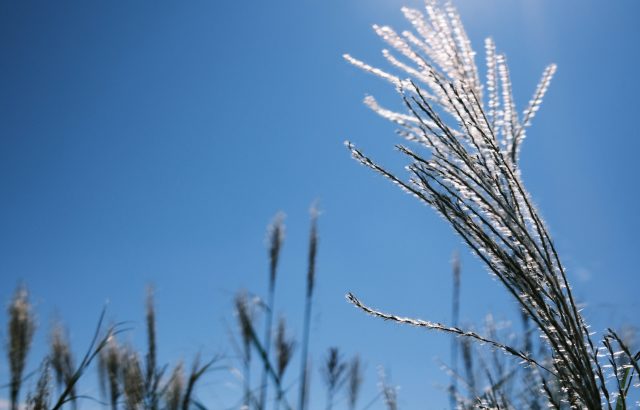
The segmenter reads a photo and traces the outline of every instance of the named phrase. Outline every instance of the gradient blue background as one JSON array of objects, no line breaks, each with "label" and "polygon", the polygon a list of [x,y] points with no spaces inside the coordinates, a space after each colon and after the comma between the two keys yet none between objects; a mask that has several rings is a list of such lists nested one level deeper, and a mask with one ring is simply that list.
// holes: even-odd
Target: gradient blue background
[{"label": "gradient blue background", "polygon": [[[348,356],[359,352],[368,365],[361,404],[376,396],[376,366],[389,368],[403,409],[447,407],[446,378],[438,363],[449,359],[449,337],[401,327],[364,316],[346,303],[343,295],[350,290],[372,305],[402,314],[450,322],[451,282],[449,263],[455,249],[462,256],[462,323],[479,323],[488,312],[504,320],[517,317],[513,302],[435,213],[351,160],[342,143],[348,138],[381,162],[400,169],[403,159],[393,151],[394,128],[360,104],[366,92],[388,105],[401,106],[389,85],[350,66],[340,58],[345,51],[372,63],[383,63],[379,51],[384,45],[369,28],[374,22],[408,29],[398,8],[404,4],[420,7],[420,1],[374,0],[283,0],[274,2],[193,1],[183,2],[1,2],[0,9],[0,299],[5,307],[17,283],[28,284],[40,319],[33,357],[42,355],[52,317],[61,317],[70,328],[73,346],[82,353],[105,301],[110,320],[130,320],[133,328],[123,339],[144,345],[143,296],[148,282],[156,286],[161,361],[170,362],[197,352],[234,354],[228,334],[236,328],[230,301],[240,287],[264,295],[267,277],[266,226],[279,209],[286,213],[287,234],[278,280],[276,311],[285,312],[294,331],[300,332],[310,203],[317,198],[323,212],[311,346],[314,359],[312,410],[325,406],[317,366],[328,346],[340,346]],[[491,35],[509,58],[518,107],[525,106],[545,65],[554,61],[560,68],[522,150],[523,178],[552,231],[577,295],[597,332],[608,326],[638,325],[638,156],[639,34],[637,27],[638,1],[456,1],[480,58],[484,37]],[[216,372],[200,387],[199,397],[213,408],[228,408],[237,403],[242,387],[230,372]],[[84,382],[82,392],[97,395],[94,382]],[[6,360],[0,358],[0,381],[7,381]],[[0,339],[6,340],[6,317],[1,315]],[[288,382],[296,383],[297,359],[290,370]]]}]

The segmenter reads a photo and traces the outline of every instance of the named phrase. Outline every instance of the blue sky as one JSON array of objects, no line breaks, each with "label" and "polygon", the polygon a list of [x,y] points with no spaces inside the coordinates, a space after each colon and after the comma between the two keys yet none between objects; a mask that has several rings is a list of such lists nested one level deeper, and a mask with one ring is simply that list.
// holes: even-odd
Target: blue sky
[{"label": "blue sky", "polygon": [[[388,85],[349,66],[340,56],[346,51],[371,63],[380,63],[382,43],[370,29],[373,22],[407,29],[399,10],[402,5],[420,6],[419,1],[373,0],[284,0],[276,2],[3,2],[0,6],[0,245],[0,298],[5,304],[17,283],[27,283],[38,311],[39,325],[34,356],[41,355],[51,319],[58,316],[66,322],[78,354],[86,346],[100,311],[108,300],[108,318],[131,321],[133,329],[123,338],[142,344],[144,288],[151,282],[156,288],[161,359],[167,362],[196,354],[232,353],[228,331],[235,326],[230,300],[240,287],[264,295],[267,278],[266,226],[277,211],[286,212],[287,231],[278,282],[276,311],[285,313],[294,331],[300,332],[310,203],[317,199],[321,208],[318,280],[311,346],[316,365],[329,346],[340,346],[348,356],[359,352],[367,364],[363,403],[376,395],[376,366],[385,366],[398,386],[401,408],[445,408],[447,380],[437,362],[449,358],[448,337],[387,324],[365,316],[347,304],[343,295],[351,290],[375,306],[403,314],[449,322],[451,284],[449,264],[453,252],[459,250],[463,263],[461,315],[465,324],[478,323],[490,311],[499,319],[513,318],[516,307],[436,214],[353,161],[342,143],[347,138],[383,163],[398,166],[403,160],[393,150],[395,128],[369,111],[360,101],[369,92],[388,105],[399,106],[398,99]],[[560,68],[522,149],[523,178],[550,227],[580,301],[597,331],[607,326],[639,325],[637,254],[639,239],[637,156],[640,145],[636,121],[640,88],[636,71],[639,59],[638,2],[465,0],[456,2],[476,50],[481,51],[484,37],[491,35],[509,59],[518,107],[526,104],[545,65],[554,61]],[[215,408],[232,405],[241,388],[229,373],[215,373],[199,394]],[[325,398],[318,385],[312,394],[313,409],[322,408]],[[0,381],[7,379],[6,361],[0,359]],[[0,320],[0,337],[6,340],[4,315]],[[88,382],[84,390],[95,393],[95,386]]]}]

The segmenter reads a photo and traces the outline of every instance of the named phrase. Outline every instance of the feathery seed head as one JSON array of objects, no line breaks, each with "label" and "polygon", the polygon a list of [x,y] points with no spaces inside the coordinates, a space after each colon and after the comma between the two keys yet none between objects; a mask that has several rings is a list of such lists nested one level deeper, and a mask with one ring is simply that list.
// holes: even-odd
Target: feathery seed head
[{"label": "feathery seed head", "polygon": [[[496,51],[493,40],[485,41],[487,56],[487,83],[485,91],[480,82],[473,49],[456,10],[450,3],[440,6],[438,2],[429,0],[426,4],[426,13],[407,8],[402,10],[414,30],[400,35],[387,26],[374,26],[375,33],[392,48],[382,52],[389,63],[410,79],[404,80],[347,55],[345,59],[356,67],[385,79],[398,88],[407,111],[399,114],[383,109],[370,97],[365,102],[372,110],[400,126],[399,134],[426,151],[428,156],[402,145],[397,148],[410,160],[408,181],[398,178],[348,143],[353,158],[390,180],[406,192],[432,207],[447,221],[506,288],[545,336],[554,357],[553,372],[578,406],[598,408],[601,401],[594,370],[593,348],[583,319],[574,301],[562,264],[550,235],[521,180],[518,162],[521,142],[544,97],[556,68],[553,64],[545,70],[528,106],[521,115],[516,110],[506,56]],[[386,315],[398,321],[468,336],[478,340],[478,335],[434,323]],[[532,362],[528,355],[500,343],[492,343],[497,347]],[[383,317],[371,309],[360,306],[365,311]],[[394,56],[394,51],[403,56],[403,62]]]},{"label": "feathery seed head", "polygon": [[27,410],[48,410],[50,406],[51,390],[51,385],[50,364],[48,358],[45,358],[41,366],[39,379],[34,393],[29,395],[26,406]]},{"label": "feathery seed head", "polygon": [[[51,335],[50,348],[50,365],[53,369],[57,385],[63,388],[71,383],[75,370],[74,360],[66,332],[62,325],[59,322],[54,324]],[[75,397],[75,386],[71,393],[71,397]]]},{"label": "feathery seed head", "polygon": [[307,278],[307,297],[311,297],[315,284],[316,266],[316,262],[318,243],[317,220],[320,212],[317,208],[315,202],[310,209],[311,221],[311,226],[309,242],[308,267]]},{"label": "feathery seed head", "polygon": [[275,342],[277,370],[277,376],[281,379],[289,363],[294,351],[296,343],[294,339],[286,334],[286,322],[283,316],[281,317],[278,323]]},{"label": "feathery seed head", "polygon": [[268,229],[267,236],[269,251],[270,273],[270,284],[275,283],[275,279],[279,257],[279,256],[284,239],[285,229],[284,222],[285,214],[279,211],[274,218]]},{"label": "feathery seed head", "polygon": [[330,347],[321,368],[321,373],[329,391],[334,392],[341,387],[344,381],[344,376],[346,375],[347,365],[343,360],[338,348],[336,347]]},{"label": "feathery seed head", "polygon": [[252,325],[254,317],[254,312],[250,305],[250,302],[246,292],[240,291],[234,299],[234,303],[235,311],[240,329],[245,357],[245,361],[249,361],[251,356],[251,351],[252,333],[253,329]]},{"label": "feathery seed head", "polygon": [[125,400],[125,407],[129,410],[137,410],[142,408],[144,398],[145,386],[145,381],[139,356],[137,352],[135,352],[131,346],[126,346],[122,352],[122,383]]},{"label": "feathery seed head", "polygon": [[179,410],[183,395],[185,385],[184,366],[183,362],[179,362],[174,369],[168,383],[165,396],[166,406],[166,410]]},{"label": "feathery seed head", "polygon": [[22,382],[22,377],[27,357],[32,341],[36,326],[35,319],[29,299],[27,290],[24,286],[20,286],[16,291],[10,304],[8,310],[9,319],[8,324],[8,333],[9,339],[7,347],[10,371],[10,396],[13,409],[16,409],[18,404],[18,397]]},{"label": "feathery seed head", "polygon": [[348,401],[349,409],[354,410],[356,406],[359,396],[360,390],[363,380],[363,370],[361,362],[360,357],[356,355],[349,363],[348,374]]}]

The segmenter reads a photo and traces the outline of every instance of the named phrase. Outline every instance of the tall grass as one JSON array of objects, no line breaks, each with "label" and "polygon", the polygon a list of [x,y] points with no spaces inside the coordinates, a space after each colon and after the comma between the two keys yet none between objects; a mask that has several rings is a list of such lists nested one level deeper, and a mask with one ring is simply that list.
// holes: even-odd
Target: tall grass
[{"label": "tall grass", "polygon": [[[145,303],[146,350],[142,354],[129,343],[121,343],[120,334],[125,330],[121,323],[104,328],[104,310],[101,315],[93,337],[85,354],[77,361],[73,353],[66,330],[59,321],[53,325],[49,340],[49,351],[38,370],[25,376],[25,367],[36,327],[36,320],[26,287],[19,286],[9,306],[8,337],[7,350],[10,368],[9,389],[12,409],[47,409],[76,408],[82,401],[89,400],[103,404],[112,409],[186,410],[194,408],[205,409],[205,405],[198,401],[196,394],[197,386],[206,373],[229,368],[221,365],[221,356],[217,355],[207,361],[200,361],[200,354],[195,357],[188,372],[182,359],[172,366],[158,364],[158,343],[156,333],[156,315],[153,288],[148,287]],[[304,381],[293,380],[294,389],[284,384],[285,375],[296,352],[296,338],[289,332],[284,316],[280,317],[275,328],[271,326],[274,310],[277,269],[284,236],[284,225],[279,214],[268,229],[268,248],[269,271],[266,303],[259,302],[266,319],[264,337],[260,339],[256,328],[259,310],[255,307],[259,298],[251,297],[245,292],[239,292],[234,301],[234,308],[240,329],[243,376],[243,393],[240,401],[242,409],[293,409],[291,397],[297,389],[299,398],[308,397],[308,351],[310,339],[310,318],[316,275],[316,261],[318,242],[317,218],[318,214],[314,206],[311,213],[311,225],[304,295],[303,352],[299,360],[306,371]],[[357,401],[362,377],[359,359],[354,359],[347,378],[347,364],[335,350],[329,350],[335,354],[329,356],[325,367],[330,395],[329,403],[333,402],[334,396],[348,379],[351,387],[349,399],[352,409]],[[78,384],[94,361],[97,362],[97,371],[102,398],[90,397],[78,392]],[[263,372],[260,385],[254,390],[251,379],[252,359],[254,355],[258,358],[256,364]],[[34,374],[38,375],[37,383],[22,402],[20,394],[25,380]],[[273,388],[273,406],[270,406],[269,386]],[[58,394],[53,393],[57,385]]]},{"label": "tall grass", "polygon": [[[627,368],[635,369],[638,359],[624,348],[624,343],[607,333],[601,346],[595,345],[588,327],[575,302],[565,269],[549,232],[534,205],[520,177],[518,158],[525,134],[540,106],[556,69],[553,64],[546,67],[529,103],[520,116],[516,110],[506,56],[497,52],[492,39],[486,39],[486,87],[482,84],[473,49],[457,12],[449,2],[442,6],[436,0],[426,0],[425,14],[419,10],[405,7],[402,11],[414,30],[399,33],[387,26],[374,26],[374,30],[394,51],[383,50],[383,55],[406,79],[371,66],[349,55],[344,56],[348,62],[391,83],[398,90],[407,112],[395,112],[381,107],[373,97],[367,97],[364,102],[375,112],[398,125],[400,135],[415,145],[415,149],[399,143],[396,147],[408,160],[408,180],[396,175],[374,161],[348,142],[347,146],[357,161],[380,174],[439,213],[511,294],[530,321],[537,326],[554,360],[547,367],[527,352],[462,329],[385,313],[368,307],[351,294],[347,297],[354,305],[375,316],[398,322],[452,333],[486,343],[515,356],[541,371],[541,390],[545,392],[549,406],[593,409],[610,408],[618,403],[625,409],[625,391],[633,376],[627,377],[614,366],[612,373],[614,390],[603,370],[600,354],[624,356]],[[560,385],[561,399],[556,401],[549,386],[552,380]],[[609,340],[614,340],[621,353],[607,347]]]}]

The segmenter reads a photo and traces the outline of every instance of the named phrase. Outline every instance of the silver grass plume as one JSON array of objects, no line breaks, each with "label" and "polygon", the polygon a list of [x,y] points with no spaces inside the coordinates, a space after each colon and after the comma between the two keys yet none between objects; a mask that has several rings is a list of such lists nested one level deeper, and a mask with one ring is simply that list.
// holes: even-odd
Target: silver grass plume
[{"label": "silver grass plume", "polygon": [[174,369],[166,387],[165,396],[165,408],[168,410],[179,410],[182,402],[183,393],[185,385],[184,374],[184,366],[182,362],[179,362]]},{"label": "silver grass plume", "polygon": [[9,320],[8,323],[8,334],[9,338],[7,347],[10,372],[10,398],[12,410],[18,410],[19,406],[19,394],[22,383],[22,377],[27,357],[32,341],[36,326],[35,319],[29,299],[27,289],[23,286],[19,286],[15,292],[8,309]]},{"label": "silver grass plume", "polygon": [[147,333],[147,342],[148,350],[146,356],[145,383],[145,399],[149,410],[157,410],[158,406],[159,394],[160,372],[157,368],[157,354],[156,331],[156,319],[154,299],[154,288],[150,285],[147,289],[146,304],[146,316],[145,314]]},{"label": "silver grass plume", "polygon": [[[50,351],[50,364],[53,370],[58,387],[63,389],[67,386],[72,384],[72,380],[75,372],[75,365],[73,356],[65,329],[60,323],[55,323],[51,334]],[[70,395],[73,408],[77,408],[75,386],[70,390]]]},{"label": "silver grass plume", "polygon": [[116,410],[118,401],[121,394],[120,383],[120,377],[123,367],[123,351],[114,334],[107,335],[106,345],[100,351],[98,355],[98,373],[102,392],[108,397],[112,410]]},{"label": "silver grass plume", "polygon": [[35,391],[28,396],[26,408],[28,410],[47,410],[50,408],[51,396],[51,385],[50,362],[48,358],[45,358],[41,366],[40,372]]},{"label": "silver grass plume", "polygon": [[143,408],[145,389],[145,380],[139,355],[135,352],[131,346],[126,346],[122,352],[122,368],[121,372],[123,390],[125,402],[125,408],[128,410],[137,410]]},{"label": "silver grass plume", "polygon": [[279,320],[276,332],[275,346],[276,352],[276,370],[279,378],[282,379],[286,369],[290,362],[296,345],[295,339],[287,334],[286,321],[283,316]]},{"label": "silver grass plume", "polygon": [[255,313],[251,306],[246,292],[242,291],[235,295],[234,302],[235,314],[237,318],[242,342],[243,375],[244,393],[243,406],[248,409],[250,405],[252,395],[251,390],[251,358],[252,336],[252,324]]},{"label": "silver grass plume", "polygon": [[378,371],[379,377],[379,387],[381,391],[387,410],[398,410],[397,397],[397,392],[398,388],[389,384],[387,378],[384,368],[379,367]]},{"label": "silver grass plume", "polygon": [[332,410],[334,398],[339,389],[344,385],[347,367],[347,363],[344,362],[338,348],[336,347],[330,347],[320,370],[320,371],[327,389],[327,401],[326,410]]},{"label": "silver grass plume", "polygon": [[[294,337],[287,335],[286,322],[285,318],[280,316],[276,331],[275,345],[276,367],[276,371],[279,378],[281,381],[294,353],[296,343]],[[275,406],[276,410],[280,408],[280,404],[282,400],[281,392],[277,393]]]},{"label": "silver grass plume", "polygon": [[[409,8],[401,9],[415,30],[399,34],[389,27],[373,26],[376,32],[401,58],[386,50],[382,53],[389,63],[410,77],[405,79],[368,65],[346,54],[345,59],[355,66],[391,82],[399,92],[407,109],[406,113],[396,113],[379,106],[371,96],[365,101],[374,111],[399,125],[399,135],[429,152],[428,157],[403,145],[397,145],[398,150],[408,158],[409,179],[405,180],[386,170],[349,143],[348,147],[356,160],[386,177],[406,192],[432,207],[447,221],[506,288],[540,330],[550,348],[554,359],[550,373],[560,384],[570,405],[576,407],[602,408],[601,392],[605,383],[587,327],[575,303],[565,271],[550,235],[521,180],[518,159],[522,139],[541,103],[556,69],[555,64],[547,67],[530,103],[521,117],[516,110],[505,54],[496,53],[492,40],[486,41],[488,76],[487,86],[488,98],[485,102],[473,51],[457,11],[449,2],[442,6],[435,0],[426,0],[425,15],[421,11]],[[470,332],[410,320],[405,322],[465,335]],[[517,356],[534,365],[528,354],[521,352]]]},{"label": "silver grass plume", "polygon": [[360,358],[357,354],[350,362],[347,370],[348,374],[348,387],[347,396],[348,408],[351,410],[355,410],[358,400],[361,386],[363,382],[363,369]]},{"label": "silver grass plume", "polygon": [[[264,343],[265,351],[268,358],[269,356],[271,347],[273,314],[275,306],[275,289],[277,270],[279,258],[284,239],[284,213],[278,213],[269,227],[267,235],[269,255],[269,279],[268,288]],[[262,410],[266,408],[266,402],[268,387],[268,364],[265,362],[263,369],[260,390],[259,408]]]},{"label": "silver grass plume", "polygon": [[275,283],[280,252],[283,244],[285,231],[284,222],[285,214],[279,211],[273,219],[272,223],[268,226],[267,240],[268,240],[270,284]]},{"label": "silver grass plume", "polygon": [[319,213],[315,203],[310,208],[311,224],[309,240],[308,261],[307,280],[305,296],[305,303],[303,325],[303,331],[301,353],[301,362],[298,409],[305,410],[308,404],[309,392],[308,388],[309,384],[310,367],[309,363],[308,352],[310,340],[310,328],[313,292],[314,290],[316,277],[316,262],[318,247],[318,229],[317,224]]}]

